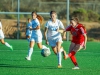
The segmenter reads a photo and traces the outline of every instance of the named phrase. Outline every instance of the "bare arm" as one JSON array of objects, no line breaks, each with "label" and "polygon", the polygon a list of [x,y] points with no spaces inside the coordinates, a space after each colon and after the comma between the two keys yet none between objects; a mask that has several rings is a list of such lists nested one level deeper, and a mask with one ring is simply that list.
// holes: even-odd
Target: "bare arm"
[{"label": "bare arm", "polygon": [[46,44],[48,44],[47,35],[48,28],[45,27],[44,35],[45,41],[46,39]]},{"label": "bare arm", "polygon": [[66,31],[63,31],[63,39],[66,39]]},{"label": "bare arm", "polygon": [[47,40],[47,34],[48,28],[45,27],[44,36],[45,40]]},{"label": "bare arm", "polygon": [[36,30],[40,29],[40,25],[39,25],[35,28],[30,28],[30,30]]},{"label": "bare arm", "polygon": [[84,47],[83,45],[84,51],[86,49],[87,37],[86,33],[85,35],[84,33],[84,39],[85,37],[84,43]]}]

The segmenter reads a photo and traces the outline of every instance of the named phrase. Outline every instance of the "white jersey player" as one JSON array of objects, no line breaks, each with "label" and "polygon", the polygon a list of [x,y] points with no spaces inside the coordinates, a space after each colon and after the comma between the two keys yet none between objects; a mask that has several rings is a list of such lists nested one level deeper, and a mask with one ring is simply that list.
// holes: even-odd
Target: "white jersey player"
[{"label": "white jersey player", "polygon": [[11,45],[4,41],[4,34],[2,30],[2,24],[0,19],[0,42],[8,47],[12,50],[13,50],[13,47]]},{"label": "white jersey player", "polygon": [[32,19],[28,18],[28,21],[26,29],[26,37],[29,42],[32,34],[32,30],[29,29],[32,28],[31,20]]},{"label": "white jersey player", "polygon": [[32,25],[32,28],[30,28],[32,31],[32,33],[30,41],[30,46],[27,57],[26,58],[27,60],[31,60],[31,56],[33,52],[33,48],[36,42],[37,44],[40,49],[43,49],[48,48],[46,46],[42,45],[42,34],[40,30],[40,23],[38,19],[37,18],[37,13],[33,11],[32,13],[32,17],[33,19],[30,24]]},{"label": "white jersey player", "polygon": [[52,51],[53,50],[56,55],[57,53],[58,61],[58,68],[61,68],[62,67],[61,62],[61,53],[63,52],[65,58],[66,54],[66,53],[63,49],[63,47],[61,47],[62,41],[61,32],[60,34],[59,29],[60,27],[63,31],[64,29],[64,27],[61,21],[56,18],[57,16],[56,12],[55,11],[51,11],[50,13],[51,19],[46,23],[45,28],[45,35],[46,43],[48,44],[52,47]]}]

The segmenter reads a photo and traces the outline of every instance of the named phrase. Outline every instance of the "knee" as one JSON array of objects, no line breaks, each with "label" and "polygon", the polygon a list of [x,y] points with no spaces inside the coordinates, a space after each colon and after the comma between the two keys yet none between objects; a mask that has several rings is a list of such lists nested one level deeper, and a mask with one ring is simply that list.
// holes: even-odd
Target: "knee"
[{"label": "knee", "polygon": [[60,52],[60,47],[57,47],[57,52]]},{"label": "knee", "polygon": [[5,44],[5,42],[1,41],[2,44]]},{"label": "knee", "polygon": [[57,49],[52,51],[55,53],[53,54],[57,55],[57,51],[58,53]]},{"label": "knee", "polygon": [[42,46],[38,46],[39,50],[40,49],[44,48]]}]

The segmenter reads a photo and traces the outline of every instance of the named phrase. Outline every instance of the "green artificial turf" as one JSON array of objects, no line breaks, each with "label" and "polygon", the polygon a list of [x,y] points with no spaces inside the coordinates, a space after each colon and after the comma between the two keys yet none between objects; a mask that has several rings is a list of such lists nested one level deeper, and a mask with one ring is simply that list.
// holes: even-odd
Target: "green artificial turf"
[{"label": "green artificial turf", "polygon": [[[70,68],[74,67],[74,66],[70,59],[64,60],[63,58],[62,61],[62,66],[64,66],[60,69],[57,68],[57,58],[55,54],[54,54],[52,50],[51,51],[51,55],[47,57],[43,57],[41,56],[41,52],[39,48],[35,45],[33,54],[32,55],[32,60],[30,61],[25,60],[26,54],[27,56],[28,48],[28,44],[30,44],[26,41],[28,40],[16,40],[6,39],[5,41],[12,45],[14,48],[14,50],[12,51],[7,47],[4,45],[0,44],[0,75],[99,75],[100,73],[100,42],[87,42],[87,48],[86,50],[82,50],[78,52],[77,53],[76,55],[77,61],[79,65],[80,69],[78,70],[73,70]],[[68,51],[68,47],[69,49],[70,42],[68,42],[64,41],[62,45],[66,51],[67,53]],[[44,40],[43,43],[44,44],[45,44]]]}]

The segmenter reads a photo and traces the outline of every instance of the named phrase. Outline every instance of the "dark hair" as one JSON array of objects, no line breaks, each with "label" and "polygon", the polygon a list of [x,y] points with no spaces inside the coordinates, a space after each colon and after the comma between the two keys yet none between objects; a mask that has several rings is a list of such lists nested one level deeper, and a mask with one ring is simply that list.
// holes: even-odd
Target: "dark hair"
[{"label": "dark hair", "polygon": [[50,11],[50,15],[54,13],[56,14],[56,11]]},{"label": "dark hair", "polygon": [[35,11],[34,10],[31,14],[35,13],[37,16],[37,12]]},{"label": "dark hair", "polygon": [[73,17],[69,20],[73,20],[78,23],[79,23],[79,19],[77,17]]}]

